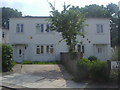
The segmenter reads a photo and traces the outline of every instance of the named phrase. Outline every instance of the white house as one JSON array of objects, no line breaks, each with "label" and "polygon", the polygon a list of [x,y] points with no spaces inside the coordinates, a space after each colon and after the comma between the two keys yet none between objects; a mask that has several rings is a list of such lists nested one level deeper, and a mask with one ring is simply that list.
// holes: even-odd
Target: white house
[{"label": "white house", "polygon": [[9,44],[9,30],[8,29],[4,29],[3,27],[2,31],[2,35],[1,33],[2,37],[2,43],[7,44]]},{"label": "white house", "polygon": [[[10,23],[9,38],[9,42],[13,47],[14,51],[13,55],[13,59],[17,61],[17,62],[21,62],[22,60],[41,61],[51,61],[60,60],[60,52],[68,52],[68,47],[65,42],[63,42],[59,43],[59,42],[62,38],[61,34],[57,32],[50,31],[48,28],[50,24],[48,22],[48,18],[50,17],[24,17],[20,18],[10,18]],[[83,39],[82,36],[78,36],[77,38],[80,42],[81,40],[83,41],[82,45],[78,44],[76,47],[76,51],[80,51],[84,52],[84,57],[87,58],[90,56],[95,56],[99,59],[102,60],[106,60],[110,59],[110,28],[109,24],[110,24],[109,18],[87,18],[85,22],[85,23],[89,25],[85,27],[81,31],[86,33],[85,37]]]}]

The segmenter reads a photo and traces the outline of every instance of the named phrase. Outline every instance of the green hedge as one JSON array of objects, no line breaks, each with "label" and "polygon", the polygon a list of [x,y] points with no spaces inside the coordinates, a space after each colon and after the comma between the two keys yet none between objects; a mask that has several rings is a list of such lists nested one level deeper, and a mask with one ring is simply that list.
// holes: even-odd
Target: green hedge
[{"label": "green hedge", "polygon": [[50,61],[46,62],[36,61],[23,61],[22,64],[61,64],[61,62],[59,61]]},{"label": "green hedge", "polygon": [[2,44],[2,71],[4,72],[11,71],[13,66],[15,65],[15,63],[12,59],[13,51],[11,46],[10,45]]},{"label": "green hedge", "polygon": [[108,70],[107,63],[106,61],[102,61],[98,60],[94,61],[89,61],[91,60],[85,59],[83,57],[83,59],[77,62],[77,69],[78,67],[77,73],[77,77],[75,77],[76,79],[80,81],[83,80],[88,80],[89,79],[95,81],[108,81],[109,77],[109,74],[107,70]]}]

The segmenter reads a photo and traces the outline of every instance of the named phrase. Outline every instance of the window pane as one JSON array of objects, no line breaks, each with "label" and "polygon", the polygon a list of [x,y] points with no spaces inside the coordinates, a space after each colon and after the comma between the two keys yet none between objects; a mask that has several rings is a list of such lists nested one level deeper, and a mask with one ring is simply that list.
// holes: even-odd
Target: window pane
[{"label": "window pane", "polygon": [[41,24],[41,32],[45,31],[44,30],[44,26],[45,25]]},{"label": "window pane", "polygon": [[78,52],[81,52],[81,45],[78,45]]},{"label": "window pane", "polygon": [[46,32],[49,32],[49,24],[47,24],[46,27]]},{"label": "window pane", "polygon": [[97,33],[99,33],[99,25],[97,25]]},{"label": "window pane", "polygon": [[21,31],[20,30],[19,24],[17,24],[16,29],[17,32]]},{"label": "window pane", "polygon": [[21,32],[23,32],[23,24],[21,24]]},{"label": "window pane", "polygon": [[36,48],[36,54],[40,54],[40,48]]},{"label": "window pane", "polygon": [[54,51],[53,45],[51,45],[50,48],[50,53],[53,53]]},{"label": "window pane", "polygon": [[44,53],[44,48],[45,47],[41,46],[41,53]]},{"label": "window pane", "polygon": [[103,25],[101,25],[101,33],[103,33]]},{"label": "window pane", "polygon": [[82,51],[84,54],[84,46],[82,46]]},{"label": "window pane", "polygon": [[46,52],[49,53],[49,46],[46,46]]}]

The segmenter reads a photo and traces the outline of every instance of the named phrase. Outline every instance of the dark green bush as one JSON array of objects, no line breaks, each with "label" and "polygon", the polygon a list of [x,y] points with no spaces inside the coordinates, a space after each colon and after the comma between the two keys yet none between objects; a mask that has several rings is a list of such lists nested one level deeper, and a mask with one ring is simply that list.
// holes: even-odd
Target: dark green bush
[{"label": "dark green bush", "polygon": [[95,60],[97,61],[91,61],[87,59],[83,59],[85,58],[81,59],[83,60],[77,61],[77,75],[75,77],[76,80],[79,81],[86,80],[90,79],[94,81],[108,81],[109,77],[108,69],[107,64],[107,62],[105,61]]},{"label": "dark green bush", "polygon": [[12,47],[10,45],[2,44],[2,71],[4,72],[11,71],[13,66],[14,66],[12,58],[13,52]]},{"label": "dark green bush", "polygon": [[107,66],[107,65],[106,61],[102,61],[99,60],[92,62],[90,73],[90,78],[95,81],[108,81],[109,77],[108,73],[107,69],[108,71]]},{"label": "dark green bush", "polygon": [[84,59],[83,57],[83,59],[77,62],[77,74],[75,78],[80,81],[83,80],[89,79],[90,70],[91,66],[91,61],[87,59]]},{"label": "dark green bush", "polygon": [[93,56],[90,56],[87,58],[91,61],[97,61],[97,57]]}]

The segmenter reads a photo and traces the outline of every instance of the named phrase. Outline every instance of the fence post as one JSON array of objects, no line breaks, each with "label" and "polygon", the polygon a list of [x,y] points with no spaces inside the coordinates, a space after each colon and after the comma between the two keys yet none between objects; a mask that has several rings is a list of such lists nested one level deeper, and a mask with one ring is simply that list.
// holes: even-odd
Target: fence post
[{"label": "fence post", "polygon": [[[110,72],[111,72],[111,61],[110,60],[107,60],[107,75],[108,75],[108,77],[110,77]],[[110,79],[108,78],[108,79]]]}]

